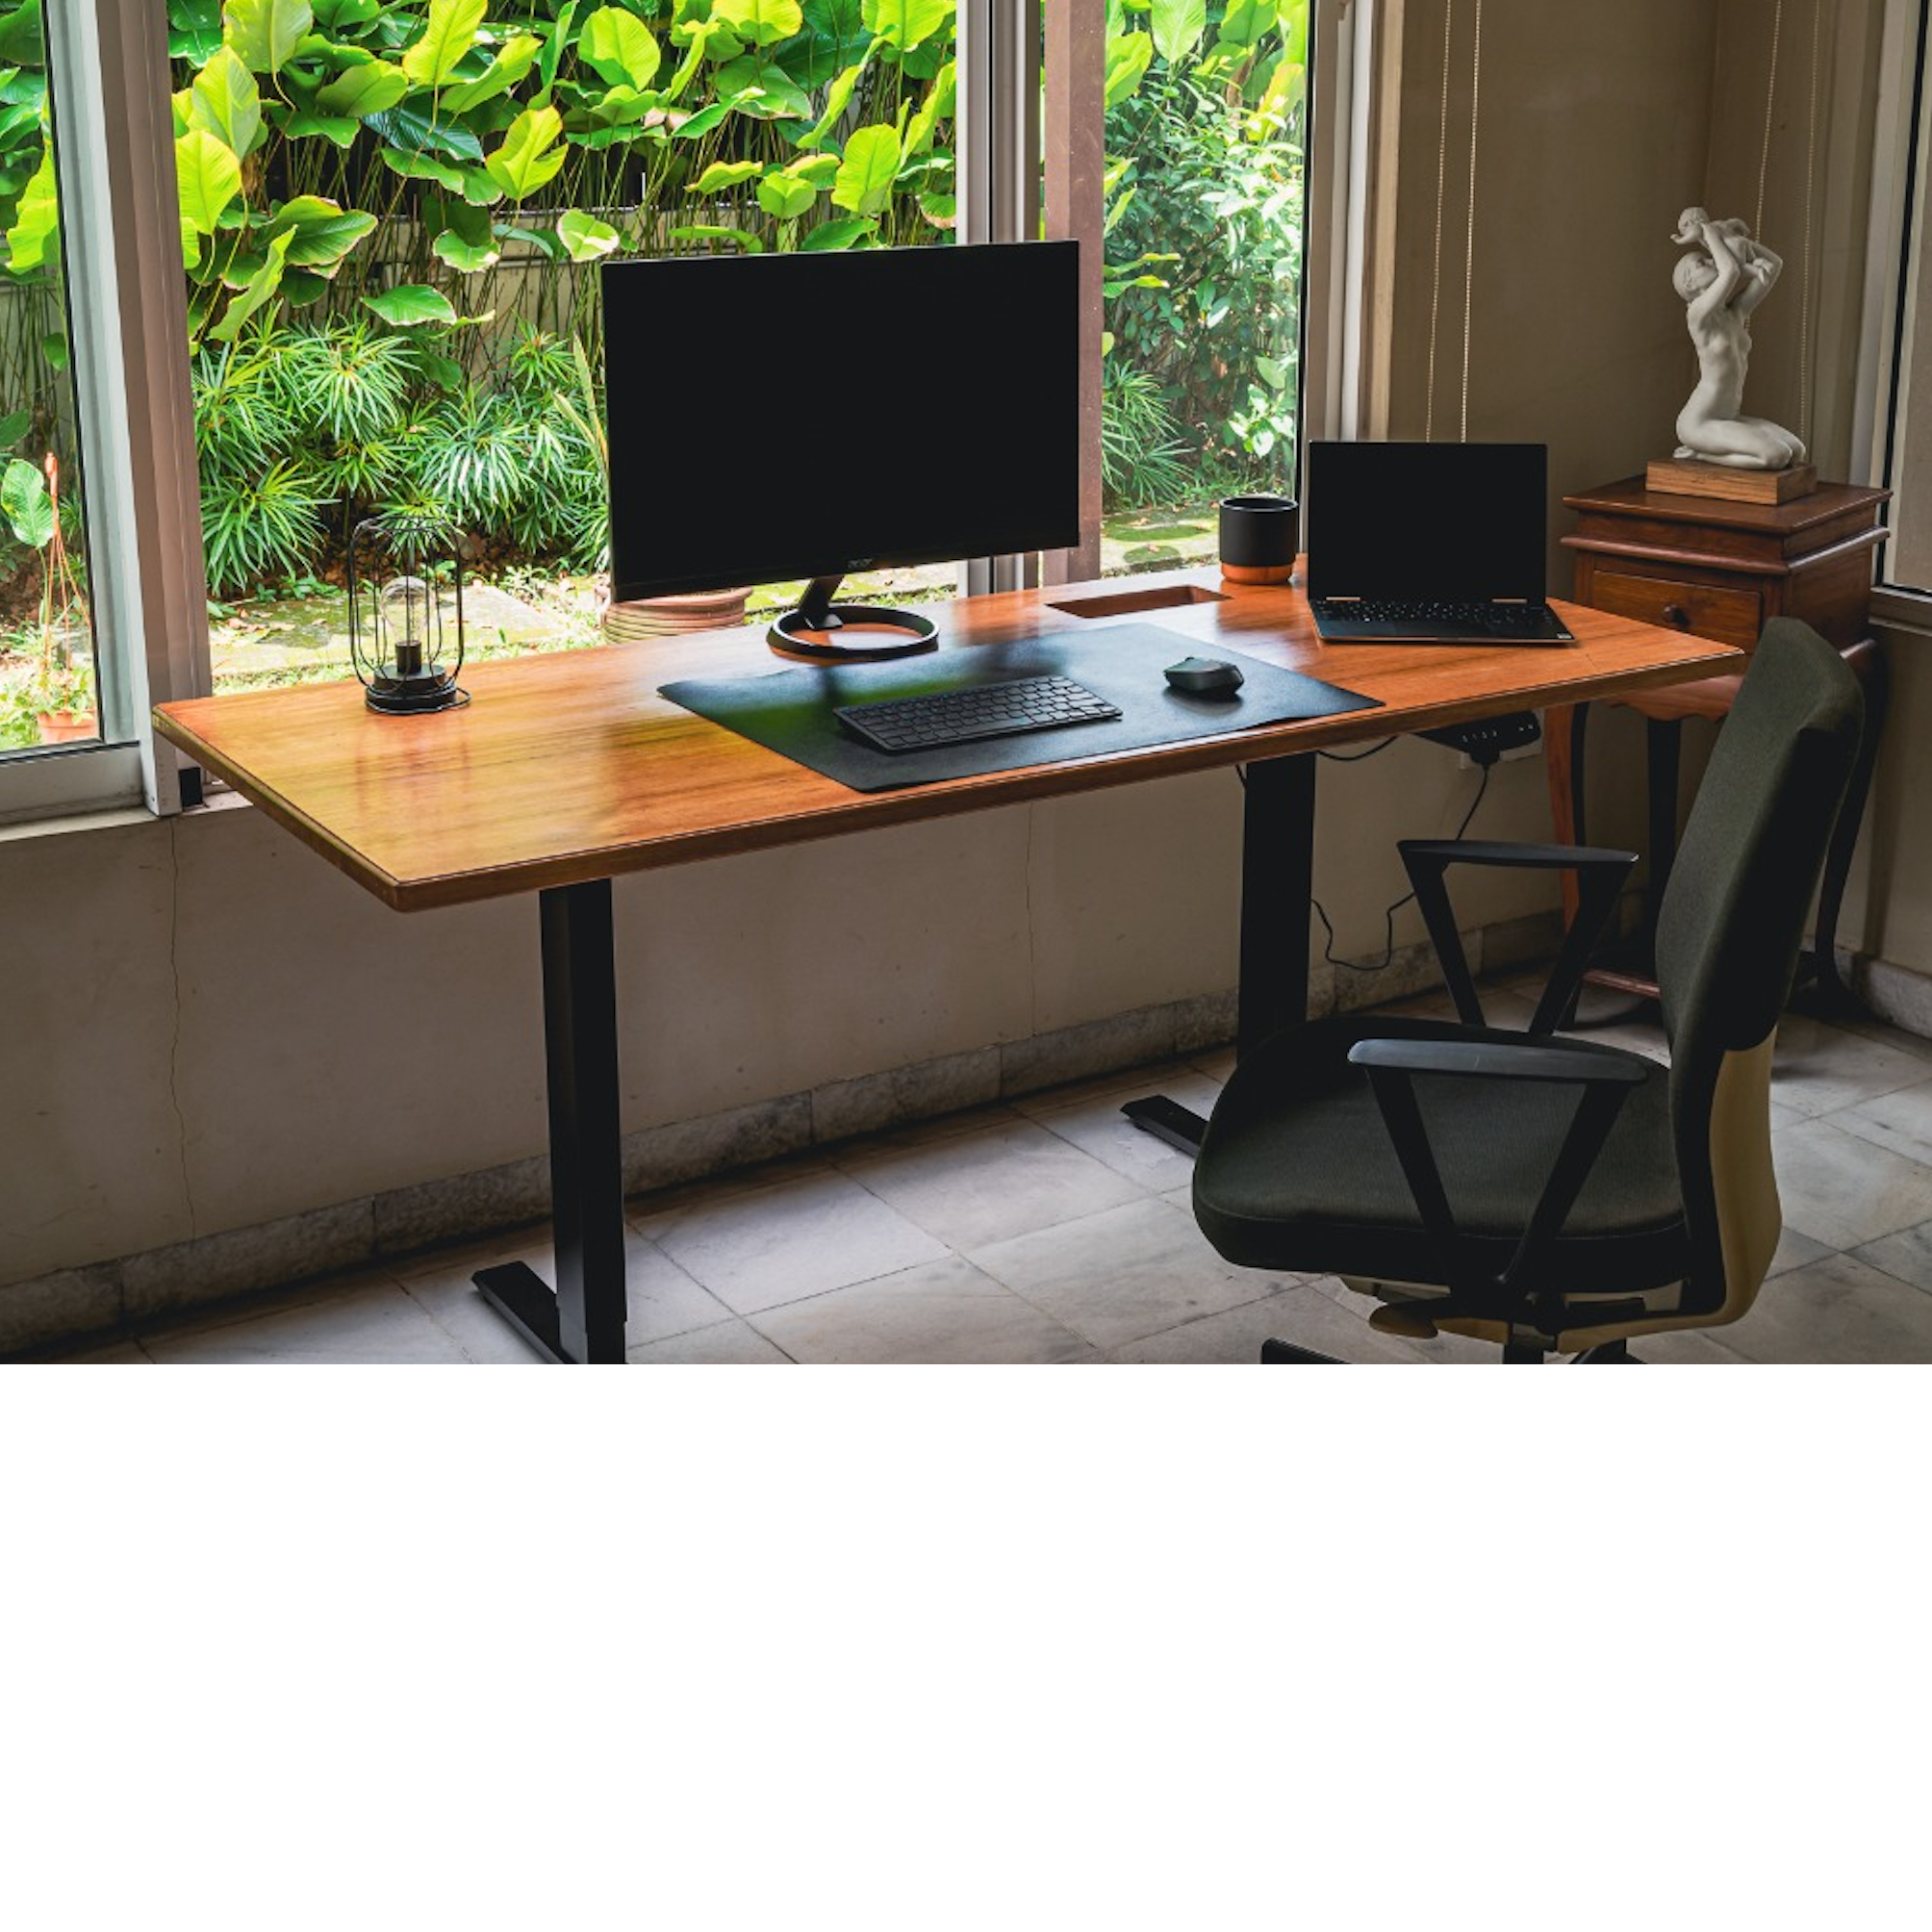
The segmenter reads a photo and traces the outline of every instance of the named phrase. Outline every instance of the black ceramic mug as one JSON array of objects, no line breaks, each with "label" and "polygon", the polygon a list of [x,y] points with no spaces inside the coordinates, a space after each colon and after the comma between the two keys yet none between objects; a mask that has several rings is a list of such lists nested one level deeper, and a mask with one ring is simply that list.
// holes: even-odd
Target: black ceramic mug
[{"label": "black ceramic mug", "polygon": [[1291,498],[1267,495],[1230,496],[1219,504],[1219,554],[1223,578],[1238,583],[1270,584],[1292,580],[1298,535],[1298,504]]}]

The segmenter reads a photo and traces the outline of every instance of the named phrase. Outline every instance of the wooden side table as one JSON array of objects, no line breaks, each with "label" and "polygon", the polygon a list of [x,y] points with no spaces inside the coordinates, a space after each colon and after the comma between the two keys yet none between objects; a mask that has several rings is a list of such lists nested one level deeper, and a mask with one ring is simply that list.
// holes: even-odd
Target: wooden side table
[{"label": "wooden side table", "polygon": [[[1805,620],[1840,649],[1865,688],[1867,718],[1861,755],[1825,861],[1810,970],[1824,997],[1849,999],[1834,958],[1837,921],[1887,706],[1887,673],[1882,651],[1868,630],[1874,554],[1888,537],[1878,519],[1890,491],[1830,483],[1782,505],[1757,505],[1651,492],[1640,475],[1565,497],[1579,523],[1562,542],[1575,554],[1574,601],[1753,650],[1767,620],[1784,614]],[[1647,720],[1650,878],[1646,932],[1637,958],[1601,963],[1588,977],[1595,983],[1653,998],[1657,991],[1649,938],[1675,854],[1681,726],[1688,716],[1720,719],[1728,712],[1741,677],[1730,674],[1619,699]],[[1584,837],[1585,734],[1589,705],[1551,710],[1545,723],[1552,820],[1561,841]],[[1574,914],[1574,884],[1565,879],[1565,916]]]}]

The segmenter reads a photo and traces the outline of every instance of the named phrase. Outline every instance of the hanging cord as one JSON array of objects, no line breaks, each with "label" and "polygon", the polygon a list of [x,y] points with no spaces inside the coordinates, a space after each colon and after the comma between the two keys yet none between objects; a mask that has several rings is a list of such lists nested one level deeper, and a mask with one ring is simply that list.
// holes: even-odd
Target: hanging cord
[{"label": "hanging cord", "polygon": [[1439,302],[1441,284],[1441,256],[1450,85],[1449,56],[1456,0],[1446,0],[1436,200],[1428,352],[1425,426],[1425,441],[1433,441]]},{"label": "hanging cord", "polygon": [[1773,23],[1767,88],[1765,124],[1761,154],[1756,209],[1752,236],[1762,239],[1769,147],[1771,142],[1781,28],[1784,0],[1776,0]]},{"label": "hanging cord", "polygon": [[1473,248],[1475,225],[1477,143],[1480,115],[1480,76],[1482,35],[1483,0],[1475,0],[1471,76],[1471,121],[1466,202],[1465,268],[1462,335],[1462,401],[1460,441],[1468,442],[1468,411],[1473,280]]},{"label": "hanging cord", "polygon": [[1813,439],[1811,327],[1812,312],[1812,249],[1820,56],[1820,35],[1825,0],[1814,0],[1800,301],[1799,430],[1808,449]]},{"label": "hanging cord", "polygon": [[[1351,971],[1367,973],[1385,970],[1392,961],[1394,952],[1393,933],[1393,914],[1415,899],[1412,890],[1385,908],[1385,953],[1379,960],[1355,961],[1337,957],[1334,951],[1335,929],[1320,901],[1311,898],[1310,904],[1324,929],[1326,936],[1323,957],[1326,963]],[[1493,761],[1482,766],[1482,777],[1475,796],[1452,838],[1458,842],[1463,837],[1484,799],[1494,765]]]}]

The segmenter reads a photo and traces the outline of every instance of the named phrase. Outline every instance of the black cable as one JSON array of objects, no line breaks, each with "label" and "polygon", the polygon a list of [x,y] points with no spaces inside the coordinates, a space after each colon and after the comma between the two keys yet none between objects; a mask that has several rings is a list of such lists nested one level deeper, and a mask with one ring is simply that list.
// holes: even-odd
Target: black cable
[{"label": "black cable", "polygon": [[[1320,901],[1311,898],[1310,903],[1327,935],[1323,957],[1326,963],[1348,970],[1366,973],[1385,970],[1393,960],[1393,914],[1416,898],[1412,889],[1385,908],[1385,939],[1384,954],[1380,960],[1360,962],[1336,957],[1334,952],[1335,934],[1333,926]],[[1461,824],[1451,838],[1456,841],[1462,840],[1483,801],[1494,764],[1493,760],[1484,764],[1478,790]]]},{"label": "black cable", "polygon": [[1343,753],[1318,750],[1316,756],[1337,762],[1359,762],[1384,751],[1399,740],[1392,736],[1365,750],[1351,753]]}]

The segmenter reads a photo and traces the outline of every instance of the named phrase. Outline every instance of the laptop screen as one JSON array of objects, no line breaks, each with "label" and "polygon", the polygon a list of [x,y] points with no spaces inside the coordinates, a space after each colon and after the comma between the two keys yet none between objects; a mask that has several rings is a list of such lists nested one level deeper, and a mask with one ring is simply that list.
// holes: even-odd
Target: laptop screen
[{"label": "laptop screen", "polygon": [[1361,442],[1313,442],[1308,448],[1307,501],[1308,593],[1312,597],[1468,601],[1503,597],[1541,601],[1545,594],[1547,453],[1545,445]]}]

